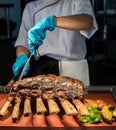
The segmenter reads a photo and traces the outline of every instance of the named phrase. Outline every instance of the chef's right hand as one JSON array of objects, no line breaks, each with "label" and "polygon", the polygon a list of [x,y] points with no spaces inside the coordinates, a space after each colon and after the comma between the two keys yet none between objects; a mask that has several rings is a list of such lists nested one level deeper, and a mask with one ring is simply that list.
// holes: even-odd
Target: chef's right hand
[{"label": "chef's right hand", "polygon": [[34,55],[35,53],[36,47],[39,47],[42,43],[43,45],[43,38],[44,40],[46,36],[46,32],[47,30],[52,31],[54,30],[56,25],[55,20],[56,19],[52,16],[48,16],[44,18],[40,21],[33,27],[28,31],[28,42],[31,55]]},{"label": "chef's right hand", "polygon": [[[26,63],[28,59],[28,56],[26,54],[22,54],[18,56],[17,55],[16,62],[13,64],[12,69],[15,77],[17,75],[20,70],[22,70],[22,69]],[[30,65],[29,64],[25,71],[23,75],[24,76],[26,76],[29,69],[30,69]]]}]

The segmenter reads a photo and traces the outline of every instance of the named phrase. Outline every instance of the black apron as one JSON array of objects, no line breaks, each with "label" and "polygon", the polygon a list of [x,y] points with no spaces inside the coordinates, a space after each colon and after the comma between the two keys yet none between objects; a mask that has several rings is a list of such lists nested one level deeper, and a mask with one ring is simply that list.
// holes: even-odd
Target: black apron
[{"label": "black apron", "polygon": [[59,75],[59,73],[58,60],[56,60],[52,58],[50,58],[46,56],[41,56],[39,60],[36,61],[33,57],[30,64],[30,69],[26,77],[30,77],[38,75],[47,74],[52,74]]}]

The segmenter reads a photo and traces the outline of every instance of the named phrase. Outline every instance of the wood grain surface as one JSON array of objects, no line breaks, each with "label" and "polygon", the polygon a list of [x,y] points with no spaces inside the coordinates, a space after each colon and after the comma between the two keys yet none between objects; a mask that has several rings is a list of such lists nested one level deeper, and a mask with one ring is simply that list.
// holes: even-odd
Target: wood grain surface
[{"label": "wood grain surface", "polygon": [[[38,127],[42,129],[47,130],[49,126],[50,130],[51,129],[53,128],[49,125],[49,122],[46,123],[47,119],[47,117],[44,117],[42,114],[42,117],[39,117],[40,120],[39,121],[37,116],[35,119],[35,115],[31,115],[28,117],[24,117],[22,114],[21,116],[17,122],[16,123],[12,123],[11,114],[12,109],[11,109],[4,118],[0,120],[0,130],[11,130],[9,129],[16,130],[27,130],[25,129],[32,130],[36,130]],[[92,129],[97,130],[116,130],[116,122],[113,122],[110,126],[110,124],[103,123],[95,124],[86,124],[82,125],[74,123],[71,123],[65,127],[57,127],[57,124],[55,128],[58,130],[65,130],[63,129],[67,130],[71,128],[71,130],[94,130]],[[107,94],[107,93],[105,94],[87,94],[86,93],[85,98],[90,99],[96,99],[94,100],[99,99],[104,100],[106,103],[111,104],[116,106],[116,104],[111,94]],[[7,96],[7,94],[0,94],[0,108],[2,107],[6,100]],[[41,121],[45,123],[44,124],[44,125],[39,126],[39,122],[41,125]],[[59,118],[61,119],[61,122],[65,121],[64,120],[63,118]],[[73,126],[70,126],[70,124],[74,124],[74,128]],[[54,117],[52,116],[51,116],[52,118]],[[72,118],[73,117],[69,118],[72,119]],[[43,121],[42,118],[43,119],[45,120]]]}]

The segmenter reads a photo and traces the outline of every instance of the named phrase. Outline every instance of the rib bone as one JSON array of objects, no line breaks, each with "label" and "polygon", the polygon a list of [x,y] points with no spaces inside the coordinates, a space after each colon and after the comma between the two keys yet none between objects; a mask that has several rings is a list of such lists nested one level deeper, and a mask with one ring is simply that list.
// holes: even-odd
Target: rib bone
[{"label": "rib bone", "polygon": [[36,112],[39,114],[44,114],[47,110],[45,106],[41,97],[37,97],[36,100]]}]

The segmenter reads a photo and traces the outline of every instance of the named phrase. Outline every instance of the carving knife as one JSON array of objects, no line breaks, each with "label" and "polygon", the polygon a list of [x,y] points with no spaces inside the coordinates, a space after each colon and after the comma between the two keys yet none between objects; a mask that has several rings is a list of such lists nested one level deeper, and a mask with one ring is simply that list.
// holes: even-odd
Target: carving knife
[{"label": "carving knife", "polygon": [[[21,72],[18,80],[22,79],[24,73],[29,64],[32,57],[32,55],[30,55],[28,59]],[[37,48],[39,47],[37,46],[35,46],[35,50],[36,52],[34,56],[35,60],[38,60],[40,57],[39,53]]]},{"label": "carving knife", "polygon": [[[9,92],[9,89],[11,92],[12,88],[11,86],[15,83],[13,82],[15,82],[21,79],[22,79],[23,76],[25,71],[29,64],[32,57],[32,55],[30,55],[26,63],[23,68],[24,69],[19,70],[18,74],[13,77],[8,84],[4,87],[4,91],[5,93]],[[36,54],[34,56],[35,60],[38,60],[40,57],[39,53],[37,49],[38,48],[36,45],[35,51],[36,49]]]}]

